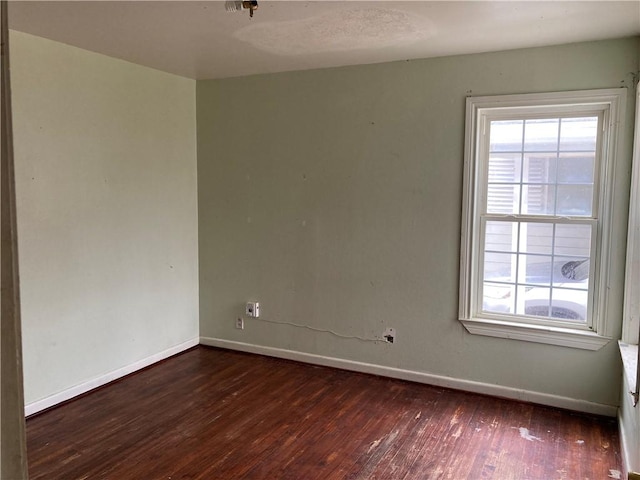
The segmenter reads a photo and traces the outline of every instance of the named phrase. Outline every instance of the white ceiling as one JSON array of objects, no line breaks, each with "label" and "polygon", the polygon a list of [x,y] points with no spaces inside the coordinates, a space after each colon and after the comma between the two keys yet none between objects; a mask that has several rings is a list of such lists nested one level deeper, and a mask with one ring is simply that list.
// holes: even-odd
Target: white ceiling
[{"label": "white ceiling", "polygon": [[229,13],[221,1],[109,1],[19,1],[10,3],[9,18],[11,28],[154,68],[195,79],[219,78],[264,73],[372,63],[458,54],[493,51],[640,35],[640,1],[354,1],[293,1],[259,0],[259,8],[251,19],[247,11]]}]

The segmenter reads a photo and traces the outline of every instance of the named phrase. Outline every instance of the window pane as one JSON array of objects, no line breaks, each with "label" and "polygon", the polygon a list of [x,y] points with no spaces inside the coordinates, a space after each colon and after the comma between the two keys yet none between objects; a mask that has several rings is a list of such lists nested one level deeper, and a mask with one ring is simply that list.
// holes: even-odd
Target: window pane
[{"label": "window pane", "polygon": [[594,173],[595,153],[591,153],[578,155],[574,154],[567,154],[561,153],[558,159],[557,172],[558,183],[563,183],[592,184],[594,180]]},{"label": "window pane", "polygon": [[518,296],[516,313],[523,315],[544,316],[548,316],[551,290],[550,288],[543,288],[537,287],[533,288],[520,286],[518,289]]},{"label": "window pane", "polygon": [[517,152],[522,150],[523,122],[522,120],[509,120],[507,121],[494,121],[490,122],[490,152]]},{"label": "window pane", "polygon": [[518,279],[519,283],[533,284],[540,285],[550,286],[552,274],[552,268],[551,268],[553,260],[551,256],[525,255],[519,255],[519,260]]},{"label": "window pane", "polygon": [[488,184],[487,201],[487,213],[499,213],[504,214],[517,213],[519,209],[520,193],[520,189],[519,185],[504,185]]},{"label": "window pane", "polygon": [[561,257],[556,257],[554,262],[553,271],[553,285],[578,289],[588,289],[589,265],[589,258]]},{"label": "window pane", "polygon": [[557,185],[557,197],[556,214],[562,216],[592,216],[592,203],[593,187],[590,185]]},{"label": "window pane", "polygon": [[559,118],[553,119],[532,119],[525,122],[524,150],[528,152],[535,151],[557,151],[558,146]]},{"label": "window pane", "polygon": [[526,222],[521,224],[520,231],[520,252],[525,253],[532,253],[552,255],[554,231],[552,224],[536,223],[528,223]]},{"label": "window pane", "polygon": [[509,154],[503,153],[501,154],[492,154],[489,159],[488,181],[491,183],[520,183],[521,179],[521,154]]},{"label": "window pane", "polygon": [[521,214],[542,215],[553,215],[555,210],[555,185],[524,185],[522,193],[523,198]]},{"label": "window pane", "polygon": [[485,228],[485,251],[514,252],[516,251],[515,240],[517,232],[516,229],[518,225],[513,222],[507,222],[487,221]]},{"label": "window pane", "polygon": [[564,320],[573,320],[582,322],[586,320],[588,300],[588,292],[584,290],[575,290],[559,288],[552,289],[552,310],[550,315],[552,318]]},{"label": "window pane", "polygon": [[529,154],[524,154],[523,167],[523,182],[528,183],[556,183],[557,156],[555,153],[553,155],[535,154],[527,153]]},{"label": "window pane", "polygon": [[483,311],[494,313],[514,313],[515,291],[515,286],[511,285],[504,285],[488,283],[483,283]]},{"label": "window pane", "polygon": [[579,257],[590,257],[591,253],[591,225],[585,225],[557,224],[555,231],[555,254]]},{"label": "window pane", "polygon": [[490,280],[504,282],[515,282],[515,267],[516,255],[499,253],[485,253],[484,276],[484,280],[486,281]]},{"label": "window pane", "polygon": [[598,117],[586,117],[582,118],[563,118],[561,125],[560,151],[592,151],[596,149],[596,145],[598,122]]}]

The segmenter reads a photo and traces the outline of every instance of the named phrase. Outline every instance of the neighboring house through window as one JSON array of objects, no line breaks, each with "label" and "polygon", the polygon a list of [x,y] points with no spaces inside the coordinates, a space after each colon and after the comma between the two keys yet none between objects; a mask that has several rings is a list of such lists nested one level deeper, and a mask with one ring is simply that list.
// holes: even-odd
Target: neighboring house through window
[{"label": "neighboring house through window", "polygon": [[619,126],[625,102],[626,89],[468,98],[465,170],[465,192],[462,234],[460,319],[471,333],[481,334],[597,350],[610,340],[610,322],[604,313],[607,297],[608,254],[611,231],[611,198],[613,186],[613,170]]}]

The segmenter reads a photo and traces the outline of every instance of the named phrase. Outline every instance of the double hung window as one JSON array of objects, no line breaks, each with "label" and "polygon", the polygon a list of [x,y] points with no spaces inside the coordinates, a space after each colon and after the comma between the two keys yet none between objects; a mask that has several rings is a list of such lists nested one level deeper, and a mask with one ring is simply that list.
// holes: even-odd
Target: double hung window
[{"label": "double hung window", "polygon": [[625,93],[623,89],[596,91],[471,98],[467,100],[467,139],[465,165],[465,192],[462,232],[460,318],[470,332],[488,335],[592,349],[597,349],[607,342],[608,328],[605,316],[609,240],[611,227],[611,196],[615,150]]}]

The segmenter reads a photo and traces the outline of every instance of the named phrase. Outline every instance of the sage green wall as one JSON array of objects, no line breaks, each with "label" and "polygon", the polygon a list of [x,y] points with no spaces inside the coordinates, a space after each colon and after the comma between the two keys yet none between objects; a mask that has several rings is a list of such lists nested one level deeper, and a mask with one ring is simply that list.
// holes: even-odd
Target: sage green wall
[{"label": "sage green wall", "polygon": [[134,363],[198,336],[197,216],[196,172],[195,81],[182,78],[22,33],[12,32],[11,43],[16,175],[17,185],[24,358],[25,401],[31,403]]},{"label": "sage green wall", "polygon": [[[618,347],[614,341],[597,352],[470,335],[457,320],[465,96],[621,87],[631,85],[630,72],[638,70],[638,42],[635,38],[543,48],[197,82],[200,291],[200,335],[482,382],[609,405],[618,405],[621,373]],[[616,170],[613,265],[608,313],[620,331],[634,95],[628,95],[626,135]],[[303,324],[354,336],[378,337],[387,325],[397,328],[397,342],[393,345],[371,343],[259,320],[247,320],[245,330],[234,329],[234,319],[243,312],[246,300],[260,300],[264,319]]]}]

